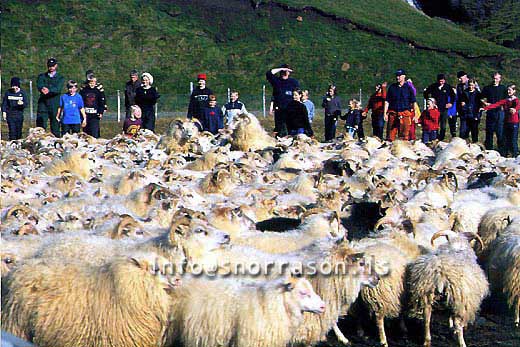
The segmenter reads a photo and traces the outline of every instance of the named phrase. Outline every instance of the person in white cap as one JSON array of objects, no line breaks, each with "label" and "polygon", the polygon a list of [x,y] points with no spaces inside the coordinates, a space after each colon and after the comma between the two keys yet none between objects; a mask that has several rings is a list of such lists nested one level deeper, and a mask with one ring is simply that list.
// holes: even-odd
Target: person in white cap
[{"label": "person in white cap", "polygon": [[154,81],[153,76],[149,73],[146,72],[141,75],[142,84],[143,85],[136,89],[135,101],[137,105],[141,108],[142,112],[142,128],[150,130],[155,132],[155,116],[154,107],[158,100],[160,96],[155,87],[152,86]]}]

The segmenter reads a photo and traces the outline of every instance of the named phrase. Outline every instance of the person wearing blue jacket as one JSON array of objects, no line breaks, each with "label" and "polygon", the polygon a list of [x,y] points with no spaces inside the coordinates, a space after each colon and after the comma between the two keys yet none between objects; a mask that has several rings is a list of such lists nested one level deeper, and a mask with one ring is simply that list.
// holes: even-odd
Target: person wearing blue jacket
[{"label": "person wearing blue jacket", "polygon": [[11,80],[11,88],[6,92],[2,101],[2,116],[4,121],[7,121],[9,132],[9,140],[17,140],[22,138],[23,116],[24,109],[28,103],[26,93],[20,87],[20,78],[14,76]]},{"label": "person wearing blue jacket", "polygon": [[224,116],[220,107],[217,107],[217,103],[216,96],[212,94],[208,99],[208,106],[203,108],[200,121],[203,127],[202,131],[207,131],[215,135],[218,134],[219,130],[224,128]]},{"label": "person wearing blue jacket", "polygon": [[[293,99],[293,91],[300,88],[299,82],[295,79],[288,76],[294,71],[286,64],[284,64],[278,68],[274,68],[266,72],[266,77],[273,88],[273,95],[275,125],[274,134],[282,137],[287,135],[286,116],[286,110],[287,106]],[[277,73],[281,73],[279,77],[276,76]]]}]

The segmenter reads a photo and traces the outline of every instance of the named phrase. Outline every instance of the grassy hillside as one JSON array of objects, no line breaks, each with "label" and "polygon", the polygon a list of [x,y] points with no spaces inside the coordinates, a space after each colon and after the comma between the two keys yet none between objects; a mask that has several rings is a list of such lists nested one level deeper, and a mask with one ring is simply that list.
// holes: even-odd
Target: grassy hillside
[{"label": "grassy hillside", "polygon": [[296,78],[315,95],[321,94],[330,81],[335,81],[343,93],[352,93],[361,88],[369,92],[376,81],[393,79],[393,73],[397,67],[404,67],[419,87],[431,82],[438,72],[446,72],[454,83],[456,70],[466,69],[487,81],[491,72],[496,69],[503,71],[506,80],[519,78],[519,67],[513,63],[519,52],[485,41],[441,20],[429,19],[399,0],[302,1],[292,0],[265,3],[246,1],[195,0],[175,1],[26,1],[4,0],[2,4],[2,75],[5,83],[14,73],[25,79],[33,79],[45,69],[45,60],[54,55],[60,62],[60,71],[68,78],[82,80],[87,69],[94,69],[110,94],[123,87],[131,68],[153,73],[162,94],[184,94],[198,72],[208,72],[208,84],[222,96],[227,87],[238,88],[244,93],[258,93],[265,82],[264,73],[269,68],[287,61],[294,67]]},{"label": "grassy hillside", "polygon": [[506,46],[520,48],[520,27],[519,23],[520,13],[520,1],[516,0],[505,0],[501,7],[497,11],[492,13],[489,17],[485,18],[479,22],[476,28],[477,33],[486,39]]}]

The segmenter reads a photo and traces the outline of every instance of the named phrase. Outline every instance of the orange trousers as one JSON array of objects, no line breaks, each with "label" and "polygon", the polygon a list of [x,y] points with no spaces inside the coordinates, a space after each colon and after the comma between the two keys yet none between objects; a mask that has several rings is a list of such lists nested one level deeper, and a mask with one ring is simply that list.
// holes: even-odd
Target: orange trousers
[{"label": "orange trousers", "polygon": [[409,140],[409,136],[412,119],[412,112],[408,110],[402,112],[388,111],[387,113],[388,117],[387,130],[387,140],[394,141],[398,134],[401,140]]}]

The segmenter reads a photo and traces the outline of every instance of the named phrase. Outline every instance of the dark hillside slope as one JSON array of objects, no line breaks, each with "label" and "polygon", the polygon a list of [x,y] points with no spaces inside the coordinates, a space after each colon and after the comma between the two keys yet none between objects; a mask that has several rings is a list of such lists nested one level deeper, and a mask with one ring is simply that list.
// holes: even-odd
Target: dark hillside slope
[{"label": "dark hillside slope", "polygon": [[[232,0],[158,1],[25,1],[3,0],[2,5],[2,73],[4,80],[16,73],[24,79],[33,78],[44,69],[45,60],[51,55],[58,57],[61,72],[68,78],[83,79],[85,70],[92,68],[97,72],[109,92],[122,87],[130,69],[146,70],[153,74],[162,93],[186,93],[188,84],[198,72],[208,72],[210,86],[222,95],[226,87],[237,87],[244,93],[258,91],[265,82],[264,74],[267,68],[286,62],[290,62],[303,85],[315,93],[321,93],[329,81],[336,81],[343,92],[354,92],[360,88],[371,90],[375,81],[393,78],[392,73],[398,67],[404,67],[420,87],[430,82],[439,71],[446,71],[453,80],[456,70],[465,68],[485,78],[495,69],[503,70],[506,80],[519,75],[518,51],[510,50],[475,37],[450,24],[437,20],[431,21],[407,5],[401,6],[401,0],[303,1],[257,2]],[[399,11],[410,24],[410,30],[399,29],[402,25],[395,25],[395,11]]]}]

